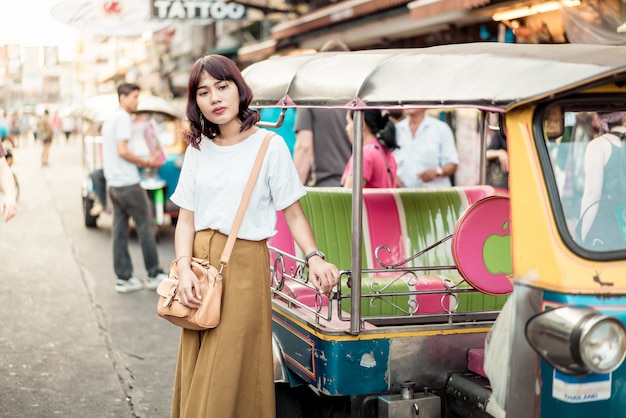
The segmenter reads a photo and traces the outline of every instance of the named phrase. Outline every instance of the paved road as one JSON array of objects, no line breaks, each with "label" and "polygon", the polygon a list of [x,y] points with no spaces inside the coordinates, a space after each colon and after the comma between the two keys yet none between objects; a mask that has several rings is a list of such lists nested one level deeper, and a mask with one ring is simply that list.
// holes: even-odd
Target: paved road
[{"label": "paved road", "polygon": [[[39,162],[40,148],[35,144],[17,148],[14,169],[19,179],[21,192],[17,216],[8,223],[0,223],[0,417],[168,417],[179,330],[156,315],[156,292],[148,290],[122,295],[115,292],[109,224],[103,218],[100,229],[84,228],[81,203],[80,186],[85,174],[82,167],[80,145],[58,141],[52,144],[49,167],[41,168]],[[160,233],[159,252],[164,269],[173,256],[173,227],[166,227]],[[137,277],[145,279],[146,275],[137,241],[133,239],[130,244]]]}]

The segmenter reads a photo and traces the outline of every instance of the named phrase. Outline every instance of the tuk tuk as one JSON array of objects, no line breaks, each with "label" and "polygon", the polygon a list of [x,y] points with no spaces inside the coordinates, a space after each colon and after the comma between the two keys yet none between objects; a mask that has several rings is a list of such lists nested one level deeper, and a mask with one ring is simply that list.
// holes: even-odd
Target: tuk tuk
[{"label": "tuk tuk", "polygon": [[[242,73],[254,92],[253,107],[309,107],[342,108],[354,110],[353,189],[309,188],[301,202],[319,247],[341,271],[341,280],[329,296],[317,293],[308,282],[306,262],[279,213],[276,234],[270,241],[273,332],[277,417],[319,416],[320,405],[330,405],[331,416],[395,418],[404,417],[619,417],[626,408],[626,312],[626,194],[606,192],[608,182],[621,179],[619,157],[626,105],[626,47],[591,45],[539,45],[474,43],[414,49],[332,52],[273,58],[249,66]],[[417,107],[452,112],[475,112],[480,174],[478,184],[439,189],[364,189],[362,177],[362,111],[372,108],[403,109]],[[486,141],[492,129],[499,129],[507,142],[510,168],[508,191],[483,185]],[[607,227],[592,237],[592,224]],[[489,123],[491,112],[498,116],[495,126]]]},{"label": "tuk tuk", "polygon": [[[155,231],[164,224],[165,215],[169,215],[174,225],[178,217],[178,207],[169,200],[176,186],[182,165],[183,156],[186,146],[182,138],[181,121],[178,111],[172,103],[163,98],[142,92],[139,97],[138,108],[133,121],[133,134],[141,139],[133,142],[136,146],[135,153],[141,156],[147,156],[154,153],[154,148],[159,147],[165,156],[165,163],[157,170],[141,170],[142,177],[141,186],[149,192],[153,208]],[[100,181],[104,181],[102,171],[102,141],[101,130],[103,122],[119,107],[118,94],[105,94],[90,98],[77,107],[73,114],[77,119],[78,130],[82,137],[82,149],[83,165],[86,173],[82,188],[83,209],[85,226],[90,228],[97,227],[98,215],[92,211],[97,198],[94,174],[101,177]]]}]

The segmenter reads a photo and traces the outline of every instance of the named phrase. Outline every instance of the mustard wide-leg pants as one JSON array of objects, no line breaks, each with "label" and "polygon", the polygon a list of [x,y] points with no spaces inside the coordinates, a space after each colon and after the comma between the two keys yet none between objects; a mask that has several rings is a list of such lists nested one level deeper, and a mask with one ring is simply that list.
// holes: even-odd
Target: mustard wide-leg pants
[{"label": "mustard wide-leg pants", "polygon": [[[271,340],[271,312],[269,280],[269,256],[266,241],[249,241],[237,239],[228,265],[223,272],[223,292],[220,324],[216,328],[205,331],[182,330],[180,340],[171,412],[171,418],[275,418],[275,408]],[[207,259],[217,267],[227,236],[213,230],[197,231],[194,243],[193,256]]]}]

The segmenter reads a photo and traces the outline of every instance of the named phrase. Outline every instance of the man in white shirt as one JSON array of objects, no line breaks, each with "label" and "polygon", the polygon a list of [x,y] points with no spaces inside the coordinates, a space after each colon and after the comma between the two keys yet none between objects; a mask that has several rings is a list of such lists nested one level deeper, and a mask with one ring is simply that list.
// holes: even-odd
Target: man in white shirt
[{"label": "man in white shirt", "polygon": [[456,172],[459,160],[452,130],[446,123],[426,114],[426,109],[407,109],[405,118],[396,124],[397,142],[400,148],[393,151],[398,167],[397,173],[399,182],[402,187],[413,188],[425,187],[430,188],[451,187],[450,176]]},{"label": "man in white shirt", "polygon": [[124,293],[142,289],[144,285],[139,279],[133,276],[133,267],[128,248],[129,220],[133,218],[141,246],[145,266],[148,273],[146,288],[156,289],[161,280],[167,277],[160,268],[153,225],[153,221],[147,192],[140,186],[140,176],[138,168],[159,168],[153,158],[144,159],[133,153],[130,142],[133,137],[131,113],[136,112],[139,98],[140,86],[130,83],[123,83],[118,88],[118,95],[120,106],[104,123],[102,128],[104,173],[113,207],[113,247],[114,269],[117,276],[116,291]]}]

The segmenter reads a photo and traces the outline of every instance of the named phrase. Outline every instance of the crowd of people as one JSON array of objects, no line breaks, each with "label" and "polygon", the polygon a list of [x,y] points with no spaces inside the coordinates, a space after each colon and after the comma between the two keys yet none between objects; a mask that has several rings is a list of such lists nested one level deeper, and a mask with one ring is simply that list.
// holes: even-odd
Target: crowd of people
[{"label": "crowd of people", "polygon": [[[391,188],[396,187],[425,188],[449,187],[453,184],[451,179],[458,167],[459,159],[453,132],[448,124],[426,113],[427,109],[409,109],[402,113],[377,110],[363,111],[362,133],[363,147],[363,183],[365,188]],[[325,187],[342,186],[352,188],[352,155],[354,126],[353,121],[353,112],[339,111],[332,109],[298,109],[295,121],[307,120],[295,124],[296,136],[294,159],[301,180],[306,186]],[[341,131],[338,120],[344,118]]]},{"label": "crowd of people", "polygon": [[12,155],[12,150],[27,145],[31,145],[35,143],[41,143],[42,150],[41,155],[41,165],[44,167],[48,165],[51,146],[54,141],[60,142],[64,139],[69,143],[75,139],[77,132],[76,120],[71,114],[63,115],[57,110],[52,111],[46,108],[38,112],[19,112],[6,113],[0,109],[0,136],[6,152],[9,157]]},{"label": "crowd of people", "polygon": [[26,145],[30,145],[38,141],[42,142],[41,163],[42,167],[47,167],[52,141],[63,132],[68,143],[76,133],[76,125],[73,117],[69,115],[62,118],[57,110],[51,117],[49,110],[45,109],[42,114],[37,115],[26,113],[7,113],[0,108],[0,213],[6,222],[15,215],[17,208],[17,198],[19,192],[16,179],[12,171],[14,153],[17,148]]}]

